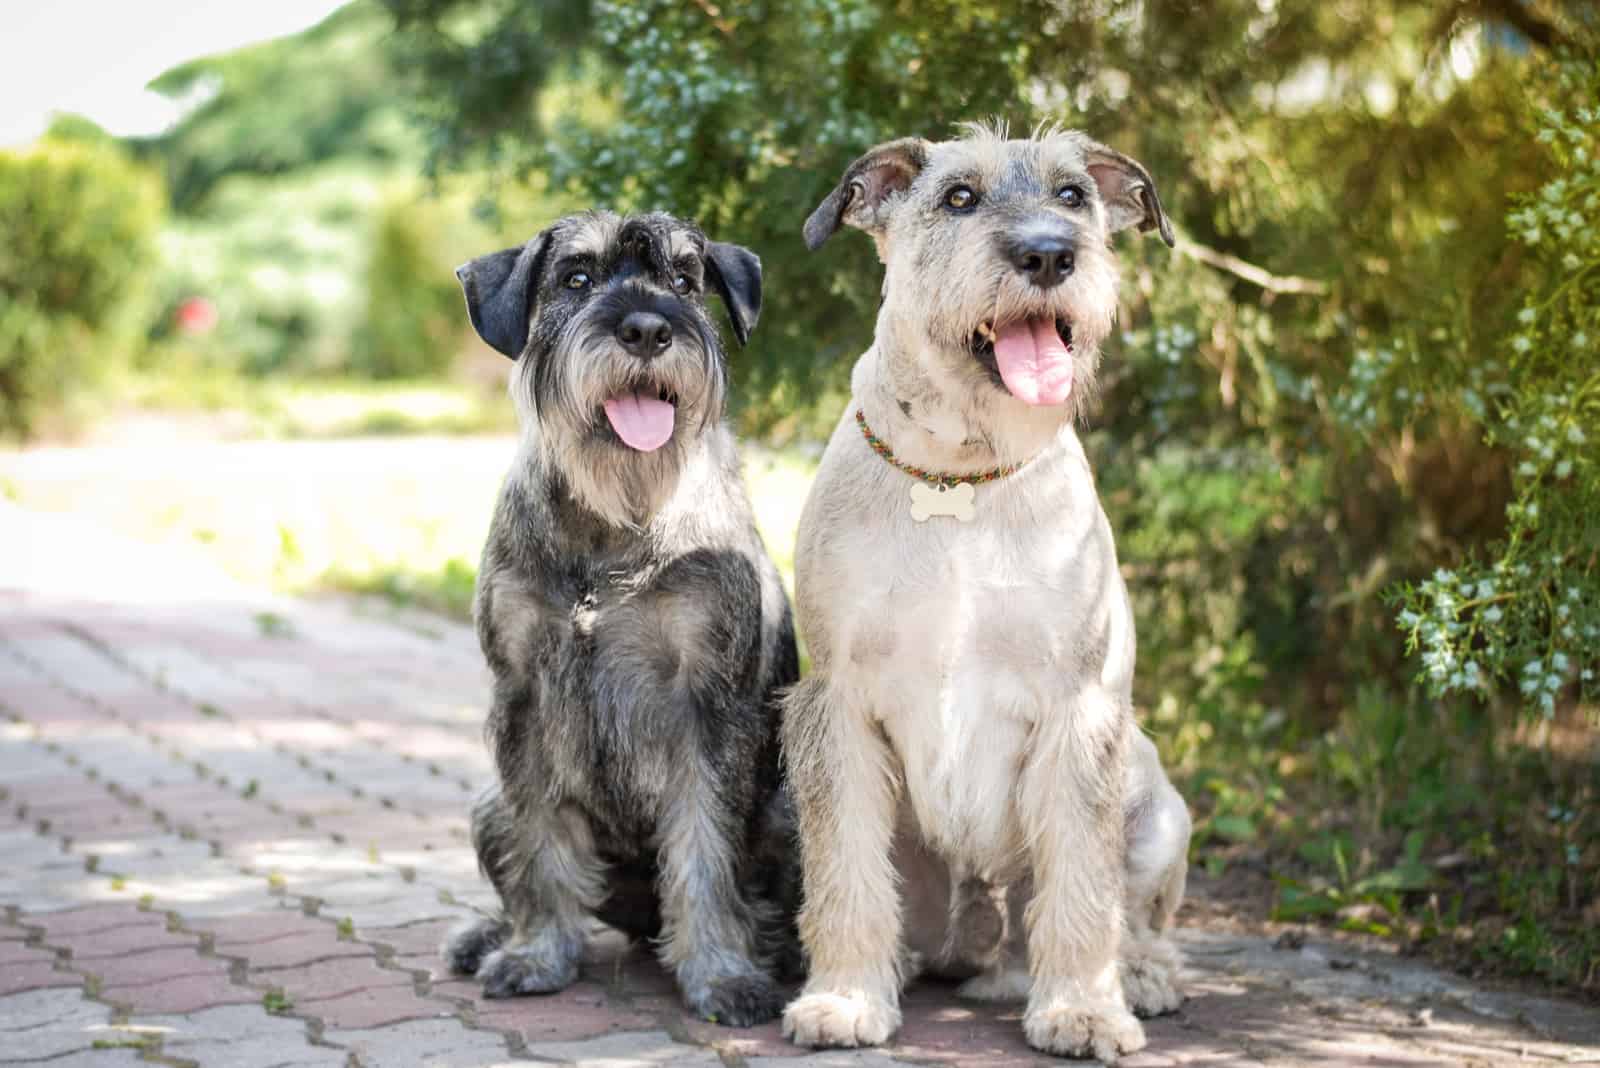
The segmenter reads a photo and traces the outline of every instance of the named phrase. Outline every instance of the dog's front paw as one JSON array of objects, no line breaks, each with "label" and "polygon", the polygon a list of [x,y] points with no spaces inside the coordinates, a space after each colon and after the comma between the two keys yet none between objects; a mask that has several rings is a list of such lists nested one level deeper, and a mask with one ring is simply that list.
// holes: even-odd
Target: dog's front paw
[{"label": "dog's front paw", "polygon": [[1120,965],[1121,981],[1125,999],[1130,1009],[1140,1017],[1157,1016],[1176,1011],[1182,1004],[1183,998],[1178,982],[1181,960],[1176,949],[1167,943],[1156,943],[1150,946],[1127,951]]},{"label": "dog's front paw", "polygon": [[698,990],[684,992],[690,1010],[701,1018],[730,1027],[749,1027],[775,1019],[783,1008],[783,994],[775,983],[763,974],[756,973],[747,975],[736,975],[709,981]]},{"label": "dog's front paw", "polygon": [[900,1012],[895,1004],[859,991],[841,994],[824,992],[805,994],[790,1005],[783,1013],[783,1034],[796,1044],[809,1047],[854,1047],[876,1045],[884,1043],[900,1024]]},{"label": "dog's front paw", "polygon": [[531,946],[501,948],[485,957],[476,974],[482,985],[485,997],[500,998],[522,995],[552,993],[562,990],[576,980],[579,970],[579,958],[570,954],[546,952]]},{"label": "dog's front paw", "polygon": [[1146,1040],[1140,1022],[1123,1007],[1110,1001],[1068,1003],[1028,1012],[1023,1021],[1025,1036],[1031,1046],[1045,1052],[1068,1057],[1094,1057],[1106,1064],[1112,1064],[1121,1056],[1143,1048]]},{"label": "dog's front paw", "polygon": [[501,946],[510,931],[510,926],[503,921],[486,918],[477,918],[457,927],[450,932],[441,947],[441,955],[451,973],[458,975],[473,975],[479,970],[485,957]]}]

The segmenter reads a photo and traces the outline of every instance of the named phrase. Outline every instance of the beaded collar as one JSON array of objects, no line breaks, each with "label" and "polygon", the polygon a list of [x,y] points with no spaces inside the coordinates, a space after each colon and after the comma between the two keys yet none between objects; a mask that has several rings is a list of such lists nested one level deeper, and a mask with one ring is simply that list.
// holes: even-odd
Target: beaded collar
[{"label": "beaded collar", "polygon": [[904,462],[897,458],[886,442],[875,435],[866,421],[863,410],[857,408],[855,419],[869,447],[893,467],[929,485],[948,488],[964,484],[978,485],[1005,478],[1020,469],[1025,464],[1013,464],[973,474],[957,475],[931,473],[922,468]]}]

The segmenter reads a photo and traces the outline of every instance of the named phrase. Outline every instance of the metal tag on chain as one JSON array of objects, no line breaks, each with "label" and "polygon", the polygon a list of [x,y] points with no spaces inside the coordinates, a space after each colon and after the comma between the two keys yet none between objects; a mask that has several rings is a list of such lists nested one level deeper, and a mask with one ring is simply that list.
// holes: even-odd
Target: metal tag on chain
[{"label": "metal tag on chain", "polygon": [[949,487],[942,485],[935,486],[916,481],[910,488],[910,515],[913,520],[920,523],[934,516],[951,516],[963,523],[972,521],[975,515],[975,489],[971,483],[962,483]]}]

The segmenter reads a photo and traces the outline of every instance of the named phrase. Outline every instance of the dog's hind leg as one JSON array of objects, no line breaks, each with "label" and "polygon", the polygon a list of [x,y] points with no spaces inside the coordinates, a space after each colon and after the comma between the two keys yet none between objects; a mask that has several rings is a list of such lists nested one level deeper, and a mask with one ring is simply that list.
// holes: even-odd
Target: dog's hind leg
[{"label": "dog's hind leg", "polygon": [[782,992],[758,962],[762,924],[775,922],[748,901],[737,879],[737,839],[744,829],[719,798],[719,783],[701,754],[694,753],[688,760],[667,804],[659,834],[661,935],[659,958],[676,976],[688,1007],[698,1016],[727,1026],[746,1027],[775,1018],[782,1006]]},{"label": "dog's hind leg", "polygon": [[1147,1017],[1177,1010],[1183,1000],[1178,981],[1182,957],[1169,936],[1172,920],[1185,894],[1187,849],[1192,825],[1186,805],[1163,772],[1153,742],[1136,730],[1130,751],[1129,788],[1126,833],[1127,848],[1126,931],[1121,952],[1122,985],[1127,1002],[1136,1014]]},{"label": "dog's hind leg", "polygon": [[577,978],[590,916],[605,894],[604,867],[596,856],[592,836],[585,817],[570,806],[513,806],[496,791],[480,801],[473,814],[473,836],[482,868],[498,890],[504,911],[503,920],[482,920],[453,935],[446,947],[446,959],[454,969],[465,971],[477,955],[475,972],[488,998],[552,992],[565,988]]},{"label": "dog's hind leg", "polygon": [[1003,896],[998,904],[1003,911],[1004,927],[1001,933],[1001,942],[993,951],[982,972],[963,983],[957,990],[957,996],[969,1000],[987,1002],[1018,1002],[1026,1000],[1031,990],[1032,981],[1028,970],[1025,913],[1031,893],[1031,880],[1022,878],[1001,889]]},{"label": "dog's hind leg", "polygon": [[801,682],[787,698],[784,728],[784,756],[800,824],[805,898],[798,925],[810,957],[811,975],[799,998],[784,1011],[784,1033],[798,1044],[817,1047],[851,1047],[882,1044],[900,1025],[901,906],[891,848],[896,822],[898,764],[883,735],[859,708],[839,703],[820,675]]}]

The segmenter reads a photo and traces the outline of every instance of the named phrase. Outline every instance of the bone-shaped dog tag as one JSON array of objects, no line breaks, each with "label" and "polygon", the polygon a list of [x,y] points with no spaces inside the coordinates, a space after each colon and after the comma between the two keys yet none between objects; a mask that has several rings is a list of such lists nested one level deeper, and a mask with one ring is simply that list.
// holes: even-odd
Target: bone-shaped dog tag
[{"label": "bone-shaped dog tag", "polygon": [[971,522],[975,514],[974,504],[975,492],[972,483],[961,483],[951,487],[929,485],[918,481],[912,485],[910,491],[911,504],[910,513],[913,520],[920,523],[933,516],[951,516],[962,522]]}]

